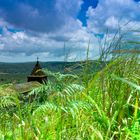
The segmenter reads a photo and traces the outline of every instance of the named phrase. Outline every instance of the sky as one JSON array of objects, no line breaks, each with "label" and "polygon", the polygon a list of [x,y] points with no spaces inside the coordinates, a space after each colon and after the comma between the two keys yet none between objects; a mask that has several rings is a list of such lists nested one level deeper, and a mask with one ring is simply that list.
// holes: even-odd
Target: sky
[{"label": "sky", "polygon": [[[120,26],[127,30],[132,28],[139,29],[140,27],[140,0],[0,0],[0,62],[20,62],[35,61],[37,56],[40,58],[40,61],[65,61],[63,60],[71,61],[82,60],[86,59],[86,53],[89,41],[90,39],[90,53],[89,55],[90,59],[94,59],[98,58],[100,48],[99,44],[99,40],[104,40],[107,29],[110,37],[117,31]],[[139,36],[140,34],[138,31],[137,33],[133,34],[135,36]],[[125,24],[129,22],[129,24]]]}]

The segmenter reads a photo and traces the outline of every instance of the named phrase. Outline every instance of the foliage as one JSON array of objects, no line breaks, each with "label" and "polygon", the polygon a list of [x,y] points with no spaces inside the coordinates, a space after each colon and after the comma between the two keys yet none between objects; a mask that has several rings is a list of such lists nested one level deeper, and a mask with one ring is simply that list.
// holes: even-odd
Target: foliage
[{"label": "foliage", "polygon": [[[25,101],[15,95],[11,96],[0,96],[0,139],[9,140],[28,140],[32,139],[39,140],[105,140],[140,140],[140,109],[139,104],[140,94],[140,88],[139,84],[140,78],[140,72],[139,57],[130,55],[120,55],[114,57],[95,73],[92,69],[89,59],[84,65],[80,66],[83,68],[83,73],[78,75],[70,74],[55,73],[47,70],[45,71],[50,78],[48,83],[36,88],[27,95]],[[99,65],[102,64],[102,58],[99,58]],[[107,59],[107,56],[104,56],[104,52],[102,52],[102,56]]]}]

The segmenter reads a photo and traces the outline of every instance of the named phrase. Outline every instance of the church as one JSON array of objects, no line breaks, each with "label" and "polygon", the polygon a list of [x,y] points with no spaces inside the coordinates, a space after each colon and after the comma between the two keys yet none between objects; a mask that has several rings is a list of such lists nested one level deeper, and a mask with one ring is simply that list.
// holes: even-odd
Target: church
[{"label": "church", "polygon": [[43,71],[39,63],[38,59],[37,57],[37,61],[31,73],[27,78],[27,82],[36,81],[37,81],[42,84],[47,82],[47,77],[45,73]]},{"label": "church", "polygon": [[22,94],[26,95],[31,91],[36,88],[38,88],[42,86],[42,84],[46,84],[48,79],[47,80],[47,75],[44,73],[38,60],[38,59],[37,57],[37,61],[32,71],[31,70],[31,74],[28,76],[27,77],[27,82],[15,84],[14,83],[12,84],[5,85],[4,88],[0,89],[0,96],[6,95],[10,95],[14,94],[12,95],[19,93],[17,94]]}]

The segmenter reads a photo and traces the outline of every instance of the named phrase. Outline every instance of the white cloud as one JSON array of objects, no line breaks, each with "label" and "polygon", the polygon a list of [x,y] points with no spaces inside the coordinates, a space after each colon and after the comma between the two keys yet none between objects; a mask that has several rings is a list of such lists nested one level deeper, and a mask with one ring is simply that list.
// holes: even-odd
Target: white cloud
[{"label": "white cloud", "polygon": [[[75,60],[85,59],[86,57],[86,51],[88,46],[89,38],[91,41],[90,47],[91,53],[90,57],[92,57],[96,55],[98,51],[97,46],[97,40],[94,36],[89,33],[85,27],[82,27],[82,25],[79,20],[74,20],[76,21],[73,21],[68,24],[68,28],[65,27],[59,31],[60,32],[45,34],[47,33],[40,34],[36,36],[35,36],[24,31],[16,32],[10,32],[5,26],[3,33],[0,37],[0,50],[1,50],[0,54],[1,62],[8,54],[7,60],[14,61],[24,61],[22,60],[29,61],[33,61],[36,57],[37,56],[41,56],[40,60],[47,61],[63,61],[65,56],[64,55],[68,54],[68,60]],[[64,50],[64,41],[65,43],[65,53]],[[67,40],[65,42],[64,38],[66,38],[67,36]],[[59,40],[61,35],[62,40]],[[15,57],[19,59],[17,59],[13,58]],[[93,46],[94,43],[94,48]]]},{"label": "white cloud", "polygon": [[118,29],[119,25],[119,23],[118,19],[113,16],[109,17],[105,22],[105,25],[107,28]]},{"label": "white cloud", "polygon": [[[140,4],[136,2],[133,0],[100,0],[98,5],[95,10],[91,7],[90,6],[87,12],[88,22],[87,20],[89,30],[91,29],[95,32],[104,32],[108,29],[111,31],[113,31],[119,27],[117,26],[125,26],[126,23],[129,22],[131,23],[127,24],[127,29],[131,27],[140,28],[140,11],[139,13],[140,8]],[[137,24],[134,27],[133,25]]]},{"label": "white cloud", "polygon": [[[125,34],[123,40],[123,42],[129,40],[139,41],[140,40],[140,36],[135,36],[133,32],[135,31],[133,30],[140,31],[140,3],[136,2],[133,0],[99,0],[98,6],[95,9],[91,7],[88,8],[87,15],[87,30],[91,32],[93,32],[97,34],[104,33],[102,34],[107,34],[107,38],[108,44],[107,42],[106,46],[103,45],[102,47],[106,47],[106,49],[109,45],[109,42],[111,42],[114,36],[117,32],[117,31],[121,29],[122,32],[120,33]],[[134,45],[127,44],[126,46],[126,43],[124,47],[123,44],[121,47],[131,48],[131,49],[135,47]],[[137,46],[137,50],[139,47],[140,46]],[[115,37],[117,38],[119,34]]]},{"label": "white cloud", "polygon": [[[52,22],[49,22],[46,29],[42,27],[40,32],[39,26],[35,25],[34,32],[28,32],[32,30],[32,27],[24,31],[15,32],[11,32],[5,27],[15,27],[9,24],[2,19],[0,21],[0,26],[3,26],[3,33],[0,37],[0,43],[1,57],[2,55],[4,60],[4,56],[8,55],[9,59],[14,62],[16,59],[11,57],[14,55],[18,61],[28,60],[34,60],[34,56],[40,56],[42,60],[47,61],[54,60],[64,60],[64,43],[65,41],[66,53],[69,53],[68,58],[71,60],[76,58],[76,60],[85,59],[86,57],[86,52],[88,45],[90,39],[90,52],[89,57],[92,59],[97,58],[99,54],[99,50],[98,39],[94,35],[95,33],[99,34],[106,33],[107,29],[110,31],[108,37],[108,41],[114,36],[113,33],[121,26],[125,30],[136,29],[140,29],[140,14],[139,10],[140,8],[140,4],[135,2],[132,0],[99,0],[98,6],[94,9],[91,7],[88,8],[87,15],[88,19],[87,20],[87,27],[83,27],[81,22],[76,17],[82,3],[82,0],[72,1],[60,0],[56,0],[55,8],[59,11],[57,14],[55,10],[55,17],[50,14],[48,19]],[[37,9],[33,7],[25,5],[22,9],[27,8],[34,20],[34,16],[40,16],[39,8]],[[56,29],[50,31],[52,23]],[[67,24],[61,23],[62,18],[66,21]],[[60,22],[62,26],[55,24],[55,22]],[[26,16],[23,10],[24,17]],[[56,17],[59,17],[58,20]]]}]

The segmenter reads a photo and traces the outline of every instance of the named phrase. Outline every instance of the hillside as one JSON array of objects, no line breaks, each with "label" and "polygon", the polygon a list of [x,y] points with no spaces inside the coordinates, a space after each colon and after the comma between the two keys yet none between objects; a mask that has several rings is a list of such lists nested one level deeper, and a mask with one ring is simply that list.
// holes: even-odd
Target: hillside
[{"label": "hillside", "polygon": [[[17,82],[15,83],[25,82],[26,80],[27,75],[31,75],[30,74],[36,62],[20,63],[2,63],[1,61],[0,66],[0,83],[4,83]],[[43,69],[47,69],[53,72],[72,73],[77,73],[79,74],[80,70],[82,73],[82,67],[87,63],[85,62],[40,62],[41,66]],[[95,71],[103,67],[101,66],[105,64],[103,62],[99,63],[98,61],[89,61],[90,65],[92,62],[91,69],[93,71]]]}]

